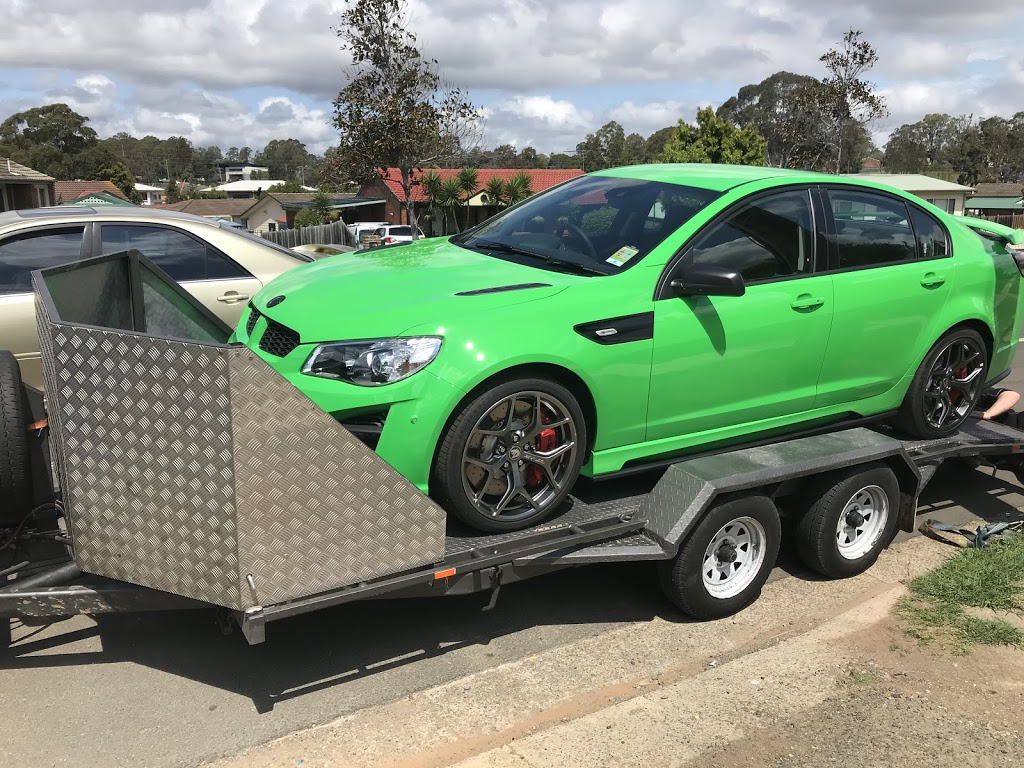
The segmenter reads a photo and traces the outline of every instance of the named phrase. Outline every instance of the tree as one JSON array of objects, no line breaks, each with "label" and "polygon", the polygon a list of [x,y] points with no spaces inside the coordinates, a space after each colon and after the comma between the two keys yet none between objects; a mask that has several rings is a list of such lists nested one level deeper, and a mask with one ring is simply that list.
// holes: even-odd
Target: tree
[{"label": "tree", "polygon": [[277,184],[273,185],[266,190],[266,193],[278,192],[285,193],[299,193],[308,191],[297,181],[291,180],[281,184]]},{"label": "tree", "polygon": [[137,204],[141,201],[141,196],[135,191],[136,178],[123,162],[116,161],[113,165],[102,170],[98,178],[111,181],[126,197]]},{"label": "tree", "polygon": [[642,160],[641,163],[655,163],[664,150],[666,144],[675,134],[676,130],[676,126],[668,126],[655,132],[645,140]]},{"label": "tree", "polygon": [[469,203],[470,199],[476,194],[479,189],[479,179],[476,169],[468,167],[464,167],[458,172],[457,181],[460,191],[460,200],[464,205],[465,208],[463,229],[469,229],[469,216],[470,212]]},{"label": "tree", "polygon": [[623,127],[615,121],[610,121],[600,128],[593,134],[588,134],[584,141],[576,145],[576,154],[581,160],[584,170],[590,171],[619,166],[626,164],[626,139]]},{"label": "tree", "polygon": [[263,150],[255,155],[255,165],[267,166],[268,170],[268,178],[305,181],[307,174],[311,174],[317,162],[317,158],[307,150],[306,145],[296,139],[276,139],[269,142]]},{"label": "tree", "polygon": [[731,122],[718,118],[709,106],[698,111],[696,130],[680,119],[674,136],[668,141],[658,161],[664,163],[715,163],[757,165],[765,165],[766,143],[763,137],[751,128],[739,128]]},{"label": "tree", "polygon": [[[872,121],[888,116],[888,112],[883,98],[875,93],[875,86],[861,77],[877,63],[879,57],[868,41],[862,39],[862,32],[851,28],[844,36],[836,49],[831,49],[820,57],[829,73],[818,86],[808,90],[805,99],[810,98],[820,110],[824,125],[824,133],[834,151],[834,168],[836,173],[842,172],[847,139],[856,126],[863,128]],[[861,158],[856,158],[858,167]],[[808,106],[805,100],[801,106]]]},{"label": "tree", "polygon": [[497,207],[502,207],[506,202],[506,188],[505,181],[501,178],[493,175],[488,181],[484,189],[490,201]]},{"label": "tree", "polygon": [[395,168],[403,191],[403,201],[415,239],[417,231],[415,208],[413,204],[414,170],[449,159],[461,152],[463,141],[471,136],[479,114],[460,90],[442,84],[436,61],[425,59],[417,45],[417,37],[406,29],[407,15],[402,0],[347,0],[337,33],[352,58],[353,73],[334,102],[334,123],[340,133],[338,158],[356,180],[365,180],[388,173],[387,168]]},{"label": "tree", "polygon": [[165,188],[165,202],[169,204],[180,202],[182,198],[180,187],[176,179],[168,179],[168,182]]},{"label": "tree", "polygon": [[524,171],[519,171],[506,181],[504,185],[504,200],[505,204],[511,206],[529,197],[533,194],[532,187],[532,176],[528,173]]},{"label": "tree", "polygon": [[96,131],[86,125],[89,118],[74,112],[67,104],[57,103],[31,109],[12,115],[0,124],[0,143],[11,145],[23,149],[28,149],[34,146],[47,146],[67,155],[73,155],[98,143]]},{"label": "tree", "polygon": [[766,164],[778,167],[813,167],[825,149],[821,129],[822,118],[811,94],[821,83],[814,77],[782,71],[773,74],[759,83],[743,86],[736,95],[721,105],[715,113],[718,117],[744,127],[751,127],[766,139]]}]

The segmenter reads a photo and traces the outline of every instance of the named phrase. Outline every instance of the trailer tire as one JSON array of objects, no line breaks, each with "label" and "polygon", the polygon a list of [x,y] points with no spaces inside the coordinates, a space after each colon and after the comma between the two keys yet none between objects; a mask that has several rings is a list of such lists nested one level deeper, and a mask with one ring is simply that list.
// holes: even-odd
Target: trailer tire
[{"label": "trailer tire", "polygon": [[892,539],[897,524],[900,504],[900,485],[892,469],[883,464],[873,464],[830,473],[811,485],[804,494],[805,512],[798,521],[795,531],[797,553],[802,562],[817,573],[830,578],[844,578],[860,574],[869,568]]},{"label": "trailer tire", "polygon": [[25,397],[17,360],[10,351],[0,351],[0,499],[4,500],[0,507],[0,526],[18,523],[30,512],[32,500],[32,480],[29,468],[29,451],[26,417]]},{"label": "trailer tire", "polygon": [[704,620],[726,617],[744,609],[758,597],[776,561],[781,539],[781,526],[779,513],[774,503],[765,495],[749,495],[728,500],[715,505],[703,518],[683,544],[675,558],[660,564],[661,587],[668,598],[690,618]]}]

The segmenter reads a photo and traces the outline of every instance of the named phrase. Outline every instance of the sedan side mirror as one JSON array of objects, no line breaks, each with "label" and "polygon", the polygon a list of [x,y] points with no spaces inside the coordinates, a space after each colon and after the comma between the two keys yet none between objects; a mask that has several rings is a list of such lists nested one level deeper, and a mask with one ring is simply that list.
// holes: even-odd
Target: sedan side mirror
[{"label": "sedan side mirror", "polygon": [[670,286],[678,296],[690,296],[694,295],[713,296],[742,296],[745,292],[745,285],[741,274],[733,270],[712,266],[694,266],[684,271],[680,278],[670,281]]}]

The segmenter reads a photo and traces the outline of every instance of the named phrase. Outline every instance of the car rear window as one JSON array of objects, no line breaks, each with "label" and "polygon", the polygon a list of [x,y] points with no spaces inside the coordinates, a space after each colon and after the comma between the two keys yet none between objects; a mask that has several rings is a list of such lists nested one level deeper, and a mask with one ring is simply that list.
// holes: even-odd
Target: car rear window
[{"label": "car rear window", "polygon": [[395,226],[397,227],[392,227],[388,230],[388,234],[392,236],[411,236],[412,232],[410,227],[406,226]]}]

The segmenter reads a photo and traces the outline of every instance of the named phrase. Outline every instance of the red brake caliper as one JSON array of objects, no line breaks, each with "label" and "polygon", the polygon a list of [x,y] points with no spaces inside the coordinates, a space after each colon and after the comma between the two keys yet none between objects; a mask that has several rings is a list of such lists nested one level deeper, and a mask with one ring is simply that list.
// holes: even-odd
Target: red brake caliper
[{"label": "red brake caliper", "polygon": [[[554,450],[557,446],[557,436],[554,429],[545,429],[539,433],[535,450],[542,453]],[[531,465],[527,472],[527,484],[531,486],[536,486],[541,484],[544,479],[544,474],[542,469],[535,465]],[[551,423],[551,418],[545,410],[541,410],[541,424],[546,424]]]},{"label": "red brake caliper", "polygon": [[[968,375],[968,369],[964,367],[954,372],[954,377],[961,380]],[[953,393],[951,393],[951,400],[955,405],[962,396],[961,390],[957,390]]]}]

